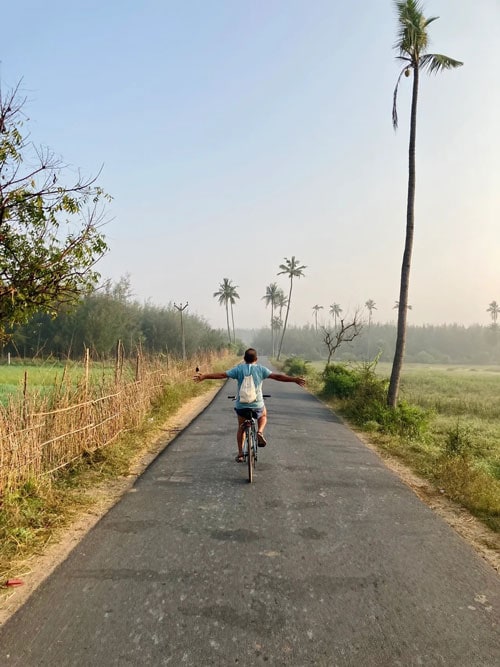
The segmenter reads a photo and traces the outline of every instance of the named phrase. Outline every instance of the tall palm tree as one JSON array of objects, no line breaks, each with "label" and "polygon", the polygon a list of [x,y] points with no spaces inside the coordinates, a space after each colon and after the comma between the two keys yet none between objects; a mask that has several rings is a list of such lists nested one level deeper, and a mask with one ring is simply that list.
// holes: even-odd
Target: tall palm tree
[{"label": "tall palm tree", "polygon": [[275,343],[274,336],[276,323],[275,319],[274,310],[278,303],[280,292],[282,292],[276,283],[272,283],[266,287],[266,294],[262,298],[266,303],[266,307],[271,305],[271,327],[272,357],[274,357],[275,349]]},{"label": "tall palm tree", "polygon": [[236,340],[235,335],[234,314],[233,307],[236,303],[236,299],[240,298],[236,290],[238,286],[231,285],[230,286],[229,293],[228,297],[230,306],[231,314],[232,325],[233,341],[235,344]]},{"label": "tall palm tree", "polygon": [[218,298],[219,305],[224,305],[226,310],[226,317],[229,343],[231,343],[231,333],[229,317],[229,305],[231,305],[231,314],[233,318],[233,336],[234,334],[234,320],[232,307],[235,302],[235,298],[240,298],[236,291],[236,286],[232,285],[232,280],[224,278],[222,283],[220,283],[218,291],[213,293],[213,297]]},{"label": "tall palm tree", "polygon": [[318,315],[318,311],[324,308],[323,307],[317,304],[311,309],[314,311],[315,323],[315,329],[317,332],[318,326],[318,320],[317,322]]},{"label": "tall palm tree", "polygon": [[365,302],[365,306],[368,310],[369,314],[368,325],[367,348],[367,356],[368,360],[370,359],[371,335],[371,328],[372,314],[373,310],[377,309],[374,300],[369,299]]},{"label": "tall palm tree", "polygon": [[415,157],[417,106],[420,70],[432,73],[437,73],[445,69],[451,69],[461,66],[463,63],[441,54],[427,53],[428,41],[427,27],[438,17],[425,18],[421,4],[418,0],[399,0],[395,1],[398,23],[398,38],[395,47],[399,52],[397,59],[405,64],[398,77],[393,96],[393,108],[392,117],[394,129],[398,127],[397,100],[398,87],[403,73],[408,78],[413,72],[413,81],[410,123],[409,154],[409,167],[406,224],[406,237],[401,272],[396,345],[387,399],[387,404],[391,407],[395,407],[397,402],[406,338],[406,325],[410,270],[414,229],[415,176],[416,178]]},{"label": "tall palm tree", "polygon": [[499,304],[495,301],[492,301],[489,305],[487,312],[489,312],[493,322],[495,325],[497,322],[498,316],[500,313],[500,308]]},{"label": "tall palm tree", "polygon": [[337,326],[337,321],[343,311],[339,304],[335,303],[330,306],[330,311],[329,309],[330,314],[334,317],[334,327],[336,330]]},{"label": "tall palm tree", "polygon": [[372,311],[376,309],[376,303],[371,299],[370,299],[365,302],[365,305],[369,312],[369,316],[368,327],[372,326],[371,325],[372,315]]},{"label": "tall palm tree", "polygon": [[280,287],[279,290],[277,301],[277,305],[279,309],[278,317],[281,322],[282,322],[282,314],[283,308],[287,306],[288,302],[288,298],[284,292]]},{"label": "tall palm tree", "polygon": [[286,308],[285,320],[282,332],[277,357],[279,361],[288,319],[290,307],[293,284],[293,279],[303,277],[304,275],[303,270],[308,267],[299,264],[299,260],[296,260],[295,256],[292,256],[291,260],[285,257],[285,264],[280,264],[279,267],[280,270],[277,275],[287,275],[290,280],[290,286]]}]

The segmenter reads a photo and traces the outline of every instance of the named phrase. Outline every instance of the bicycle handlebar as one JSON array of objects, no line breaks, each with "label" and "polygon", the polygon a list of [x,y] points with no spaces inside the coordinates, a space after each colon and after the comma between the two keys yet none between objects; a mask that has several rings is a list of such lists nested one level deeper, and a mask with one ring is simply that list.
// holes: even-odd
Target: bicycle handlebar
[{"label": "bicycle handlebar", "polygon": [[[236,395],[228,395],[227,398],[229,399],[236,400]],[[263,398],[269,398],[272,396],[269,394],[263,394]]]}]

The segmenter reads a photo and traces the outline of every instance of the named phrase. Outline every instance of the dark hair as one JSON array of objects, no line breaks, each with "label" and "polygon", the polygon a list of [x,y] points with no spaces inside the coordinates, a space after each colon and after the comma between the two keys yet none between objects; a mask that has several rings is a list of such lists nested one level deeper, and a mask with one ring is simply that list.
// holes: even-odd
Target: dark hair
[{"label": "dark hair", "polygon": [[249,348],[245,351],[244,356],[244,361],[247,363],[252,363],[256,361],[257,359],[257,353],[255,349],[253,348]]}]

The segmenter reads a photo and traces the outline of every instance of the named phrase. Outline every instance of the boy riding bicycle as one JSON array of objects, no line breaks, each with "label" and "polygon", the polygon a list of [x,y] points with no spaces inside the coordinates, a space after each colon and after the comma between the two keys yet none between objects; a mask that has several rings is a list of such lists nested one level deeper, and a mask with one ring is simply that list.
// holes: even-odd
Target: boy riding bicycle
[{"label": "boy riding bicycle", "polygon": [[[275,372],[257,363],[257,353],[254,348],[250,348],[245,351],[244,362],[225,372],[205,374],[199,373],[192,379],[198,382],[213,379],[223,379],[230,378],[238,381],[238,390],[235,409],[238,417],[238,429],[237,434],[238,454],[236,458],[236,462],[243,462],[243,425],[247,417],[249,408],[255,413],[258,421],[258,430],[257,437],[260,448],[266,446],[267,442],[264,436],[264,431],[267,421],[267,412],[262,393],[262,384],[264,379],[270,379],[282,382],[293,382],[301,386],[305,386],[305,379],[298,377],[294,377]],[[255,400],[250,403],[241,403],[240,398],[240,390],[245,377],[252,376],[256,392]]]}]

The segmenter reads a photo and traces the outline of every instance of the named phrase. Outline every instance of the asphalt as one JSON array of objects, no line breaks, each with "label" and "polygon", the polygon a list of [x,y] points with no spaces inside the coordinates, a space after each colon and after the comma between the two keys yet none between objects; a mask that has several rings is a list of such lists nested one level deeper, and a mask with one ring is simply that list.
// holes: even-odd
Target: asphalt
[{"label": "asphalt", "polygon": [[334,414],[297,385],[268,381],[268,446],[260,451],[254,484],[248,484],[245,465],[234,463],[236,421],[227,395],[235,391],[231,380],[211,405],[155,460],[121,501],[93,528],[68,557],[0,631],[0,666],[111,666],[306,665],[369,667],[404,666],[497,667],[500,663],[500,578],[465,541],[418,499]]}]

